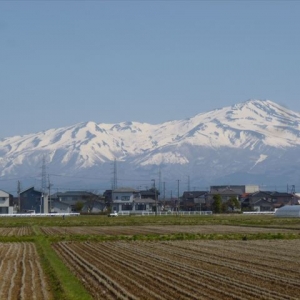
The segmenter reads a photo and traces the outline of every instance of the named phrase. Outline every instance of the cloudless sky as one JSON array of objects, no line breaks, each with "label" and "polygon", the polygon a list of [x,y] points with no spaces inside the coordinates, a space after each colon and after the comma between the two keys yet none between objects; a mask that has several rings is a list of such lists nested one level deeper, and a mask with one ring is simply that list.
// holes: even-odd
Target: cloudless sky
[{"label": "cloudless sky", "polygon": [[115,123],[125,121],[149,122],[153,124],[190,117],[199,113],[245,101],[249,99],[270,99],[295,111],[300,111],[299,93],[300,89],[300,1],[5,1],[0,1],[0,99],[1,103],[0,138],[16,135],[21,135],[74,124],[86,121],[94,121],[98,123]]}]

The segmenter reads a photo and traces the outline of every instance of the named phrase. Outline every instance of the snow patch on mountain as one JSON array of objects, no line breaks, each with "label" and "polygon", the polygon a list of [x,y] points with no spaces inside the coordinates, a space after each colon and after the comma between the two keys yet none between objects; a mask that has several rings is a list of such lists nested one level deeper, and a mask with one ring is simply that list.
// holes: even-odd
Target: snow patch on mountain
[{"label": "snow patch on mountain", "polygon": [[140,163],[141,166],[152,165],[158,165],[158,166],[162,164],[181,164],[181,165],[190,163],[189,162],[188,159],[178,152],[166,152],[162,153],[157,153],[150,156],[145,160],[141,160]]},{"label": "snow patch on mountain", "polygon": [[253,166],[253,167],[250,168],[252,169],[258,164],[262,162],[266,159],[267,159],[268,155],[261,154],[258,159]]}]

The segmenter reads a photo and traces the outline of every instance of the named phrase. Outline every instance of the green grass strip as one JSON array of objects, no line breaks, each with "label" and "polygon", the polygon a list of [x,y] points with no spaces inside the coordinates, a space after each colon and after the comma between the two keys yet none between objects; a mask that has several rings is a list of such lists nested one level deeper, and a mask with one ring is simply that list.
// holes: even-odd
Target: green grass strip
[{"label": "green grass strip", "polygon": [[51,242],[44,236],[39,232],[39,228],[35,227],[34,226],[34,230],[37,235],[36,238],[36,247],[41,259],[41,263],[44,271],[49,280],[49,283],[55,300],[88,300],[92,299],[91,295],[89,294],[81,283],[71,271],[67,267],[61,260],[51,246]]},{"label": "green grass strip", "polygon": [[265,227],[263,226],[271,227],[275,226],[279,228],[284,227],[293,227],[300,228],[300,218],[279,218],[272,215],[245,215],[241,214],[235,215],[211,215],[207,216],[201,215],[171,216],[121,216],[114,218],[109,218],[106,216],[90,216],[86,215],[75,217],[67,217],[64,219],[61,217],[32,217],[0,218],[0,227],[11,227],[34,226],[61,226],[66,227],[81,226],[124,226],[147,225],[155,224],[156,225],[217,225],[215,224],[223,225],[252,226]]}]

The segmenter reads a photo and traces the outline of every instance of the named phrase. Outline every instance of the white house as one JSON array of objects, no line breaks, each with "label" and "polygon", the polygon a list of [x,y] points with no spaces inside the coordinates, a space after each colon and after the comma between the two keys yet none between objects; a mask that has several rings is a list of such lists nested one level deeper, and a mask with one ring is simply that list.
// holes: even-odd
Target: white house
[{"label": "white house", "polygon": [[0,190],[0,214],[13,214],[13,196],[10,194],[2,190]]},{"label": "white house", "polygon": [[113,190],[112,193],[112,210],[118,212],[130,212],[135,213],[133,212],[150,211],[154,211],[156,202],[155,200],[149,198],[147,199],[142,199],[141,195],[139,191],[131,188],[118,188],[120,189]]}]

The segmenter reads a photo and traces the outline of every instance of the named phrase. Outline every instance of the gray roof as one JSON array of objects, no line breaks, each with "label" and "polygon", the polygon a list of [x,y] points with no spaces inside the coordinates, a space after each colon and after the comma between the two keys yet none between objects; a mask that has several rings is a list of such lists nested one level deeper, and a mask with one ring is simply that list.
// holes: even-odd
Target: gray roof
[{"label": "gray roof", "polygon": [[133,201],[116,200],[113,200],[113,203],[116,204],[154,204],[156,201],[150,198],[147,198],[143,199],[137,199]]},{"label": "gray roof", "polygon": [[139,191],[135,189],[127,187],[123,187],[116,189],[111,192],[116,193],[127,192],[138,193]]}]

